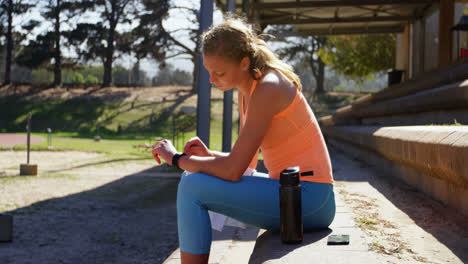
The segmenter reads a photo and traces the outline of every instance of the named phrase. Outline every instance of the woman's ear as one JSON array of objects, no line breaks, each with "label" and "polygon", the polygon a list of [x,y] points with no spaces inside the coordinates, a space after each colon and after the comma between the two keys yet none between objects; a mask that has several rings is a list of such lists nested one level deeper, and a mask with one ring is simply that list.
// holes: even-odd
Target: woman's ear
[{"label": "woman's ear", "polygon": [[248,57],[244,57],[241,61],[240,65],[241,69],[241,70],[246,71],[248,71],[250,68],[250,59]]}]

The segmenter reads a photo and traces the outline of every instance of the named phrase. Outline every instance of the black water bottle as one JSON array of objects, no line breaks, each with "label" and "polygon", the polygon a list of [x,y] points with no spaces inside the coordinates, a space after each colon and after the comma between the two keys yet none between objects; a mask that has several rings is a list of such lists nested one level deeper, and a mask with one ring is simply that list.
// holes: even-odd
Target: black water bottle
[{"label": "black water bottle", "polygon": [[301,200],[301,188],[299,174],[300,168],[296,166],[288,168],[282,171],[280,175],[280,225],[281,239],[283,243],[292,244],[302,243],[303,237],[302,207]]}]

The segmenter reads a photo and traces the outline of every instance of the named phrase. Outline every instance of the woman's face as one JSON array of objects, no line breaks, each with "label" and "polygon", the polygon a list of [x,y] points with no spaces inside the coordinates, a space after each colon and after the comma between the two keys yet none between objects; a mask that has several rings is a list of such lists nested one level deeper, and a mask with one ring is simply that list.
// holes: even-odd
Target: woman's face
[{"label": "woman's face", "polygon": [[226,91],[238,86],[241,81],[245,79],[245,74],[248,74],[248,64],[246,68],[245,65],[244,58],[240,63],[230,59],[225,58],[221,56],[213,55],[203,55],[203,63],[205,67],[208,71],[210,75],[210,83],[214,84],[217,88],[223,91]]}]

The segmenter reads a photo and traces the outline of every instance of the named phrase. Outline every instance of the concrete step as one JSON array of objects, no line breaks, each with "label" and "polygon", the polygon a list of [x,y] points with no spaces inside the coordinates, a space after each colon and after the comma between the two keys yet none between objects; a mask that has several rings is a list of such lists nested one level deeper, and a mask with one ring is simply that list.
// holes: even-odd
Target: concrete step
[{"label": "concrete step", "polygon": [[[231,264],[248,263],[251,254],[254,248],[259,229],[254,227],[249,227],[245,229],[227,226],[225,226],[222,232],[212,230],[213,238],[210,255],[209,264]],[[162,264],[181,264],[180,255],[180,249],[176,249]]]},{"label": "concrete step", "polygon": [[[265,264],[288,263],[300,264],[313,263],[380,263],[375,252],[369,251],[368,242],[365,235],[356,225],[351,215],[349,210],[341,200],[340,195],[336,195],[337,199],[337,211],[335,219],[329,228],[321,231],[309,232],[305,232],[303,243],[296,245],[288,245],[281,243],[280,234],[264,230],[260,231],[256,245],[248,263],[251,264]],[[349,245],[327,245],[328,236],[334,234],[347,234],[351,237]]]}]

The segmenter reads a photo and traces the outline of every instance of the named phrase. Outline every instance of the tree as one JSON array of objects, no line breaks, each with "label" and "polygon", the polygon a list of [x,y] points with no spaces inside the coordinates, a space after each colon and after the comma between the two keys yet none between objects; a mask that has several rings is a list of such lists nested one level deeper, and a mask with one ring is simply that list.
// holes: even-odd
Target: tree
[{"label": "tree", "polygon": [[321,94],[325,91],[324,87],[325,73],[325,64],[321,58],[317,53],[326,43],[326,37],[318,36],[312,36],[310,37],[303,37],[295,38],[294,41],[286,41],[287,46],[279,49],[278,53],[280,57],[286,58],[289,60],[302,60],[308,63],[308,67],[309,66],[316,81],[316,88],[315,93]]},{"label": "tree", "polygon": [[293,31],[292,26],[274,26],[269,29],[267,33],[279,37],[277,38],[273,38],[272,41],[281,42],[282,46],[277,49],[279,57],[286,59],[297,65],[306,63],[315,79],[316,85],[315,93],[323,93],[325,90],[324,86],[325,74],[325,64],[317,52],[325,45],[327,38],[323,36],[308,36],[282,37],[283,36],[287,36],[289,32]]},{"label": "tree", "polygon": [[92,4],[89,2],[75,2],[68,0],[49,0],[47,4],[43,7],[44,11],[42,13],[43,17],[47,20],[53,20],[53,31],[49,31],[46,35],[49,35],[52,40],[52,48],[49,48],[50,52],[50,56],[49,61],[52,57],[54,60],[54,79],[53,86],[60,86],[62,83],[62,76],[61,72],[62,64],[62,60],[61,41],[63,34],[61,31],[61,27],[62,23],[61,16],[62,13],[66,13],[68,20],[73,17],[78,13],[77,10],[89,8]]},{"label": "tree", "polygon": [[32,1],[27,2],[23,0],[3,0],[0,4],[0,20],[2,25],[6,24],[7,26],[5,34],[6,42],[6,53],[5,66],[4,85],[10,84],[11,80],[11,70],[13,58],[14,43],[13,34],[13,16],[24,13],[30,8],[34,6],[34,2]]},{"label": "tree", "polygon": [[[119,35],[116,28],[119,23],[130,23],[131,17],[127,15],[128,11],[133,5],[129,5],[130,2],[134,2],[136,0],[99,0],[95,1],[87,0],[80,0],[75,2],[81,6],[87,7],[77,11],[81,16],[87,12],[93,12],[100,16],[102,21],[95,23],[80,23],[76,25],[75,29],[67,33],[67,38],[76,48],[79,58],[85,61],[92,61],[99,59],[103,61],[104,69],[103,80],[102,87],[109,87],[112,83],[112,64],[114,59],[115,45],[115,41],[119,39]],[[127,4],[130,8],[126,9]]]},{"label": "tree", "polygon": [[371,79],[371,74],[384,70],[387,70],[394,67],[395,41],[395,34],[370,34],[366,35],[349,35],[329,37],[327,44],[319,52],[319,54],[326,64],[336,71],[352,79],[361,83],[366,79]]},{"label": "tree", "polygon": [[[196,91],[196,86],[198,74],[198,51],[200,47],[199,22],[199,8],[195,6],[186,7],[188,6],[174,6],[173,9],[187,12],[187,24],[191,26],[174,30],[169,30],[162,25],[162,29],[164,36],[167,40],[166,50],[165,54],[166,54],[160,67],[162,70],[166,65],[165,60],[177,57],[192,61],[194,68],[192,75],[192,90]],[[181,33],[190,37],[189,39],[193,45],[185,44],[178,40],[177,34]]]},{"label": "tree", "polygon": [[25,67],[34,69],[44,65],[49,62],[54,53],[53,47],[54,41],[53,37],[53,33],[49,32],[48,34],[42,35],[38,35],[35,40],[28,42],[30,43],[22,48],[21,53],[20,51],[16,58],[16,63],[20,65]]},{"label": "tree", "polygon": [[61,74],[61,53],[60,44],[61,36],[60,25],[61,27],[60,15],[61,11],[64,6],[64,2],[60,0],[49,0],[48,5],[44,6],[46,11],[42,15],[47,19],[53,19],[54,23],[54,34],[52,35],[54,39],[54,48],[53,52],[54,60],[54,85],[59,87],[62,83]]},{"label": "tree", "polygon": [[[81,11],[83,14],[87,12],[93,12],[97,14],[101,17],[101,21],[97,23],[79,23],[76,27],[69,35],[71,41],[77,48],[83,44],[87,48],[78,49],[79,56],[86,61],[99,59],[103,61],[104,68],[103,81],[102,87],[106,87],[112,85],[112,64],[116,57],[116,52],[125,53],[135,52],[133,46],[140,47],[138,41],[146,42],[143,50],[151,48],[151,44],[157,46],[157,42],[145,41],[145,37],[150,37],[153,35],[148,35],[136,40],[129,32],[132,30],[124,32],[117,31],[117,25],[121,24],[129,27],[133,27],[132,23],[137,22],[138,24],[145,23],[152,25],[158,21],[162,20],[167,12],[168,8],[167,0],[97,0],[95,1],[85,0],[78,1],[83,4],[92,2],[92,6]],[[149,54],[145,51],[140,51],[137,55],[137,57]],[[140,18],[142,17],[150,17],[151,23]],[[153,7],[157,10],[148,10],[147,6]]]},{"label": "tree", "polygon": [[188,85],[192,83],[192,76],[190,76],[190,73],[182,70],[176,69],[174,69],[174,65],[168,64],[162,69],[161,69],[155,77],[153,77],[152,84],[153,86],[174,85]]},{"label": "tree", "polygon": [[[62,61],[69,61],[64,65],[70,67],[75,64],[68,58],[62,57],[61,45],[63,34],[61,27],[65,22],[61,20],[61,15],[63,14],[67,15],[69,19],[77,14],[76,10],[89,7],[89,3],[85,5],[73,2],[69,0],[50,0],[41,4],[40,6],[42,15],[46,21],[51,21],[53,26],[48,28],[45,32],[38,34],[34,40],[30,40],[28,44],[21,51],[16,60],[19,65],[25,66],[31,68],[35,68],[43,66],[49,66],[53,62],[53,67],[54,77],[53,84],[59,87],[62,83],[62,74],[61,74],[63,63]],[[41,22],[34,21],[37,25]]]},{"label": "tree", "polygon": [[141,8],[137,9],[138,13],[134,15],[139,19],[139,23],[125,39],[129,41],[123,42],[122,43],[120,50],[134,53],[137,60],[135,65],[139,65],[141,59],[150,57],[158,61],[163,61],[166,56],[167,49],[169,46],[168,37],[163,28],[162,22],[167,17],[170,6],[168,0],[161,0],[157,1],[151,0],[141,0],[142,6]]}]

